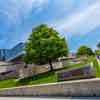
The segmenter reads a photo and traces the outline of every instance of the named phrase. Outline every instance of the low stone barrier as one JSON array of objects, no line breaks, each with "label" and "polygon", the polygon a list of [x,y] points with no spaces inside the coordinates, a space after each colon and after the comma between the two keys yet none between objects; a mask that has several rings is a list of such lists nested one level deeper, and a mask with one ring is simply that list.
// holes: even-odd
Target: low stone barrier
[{"label": "low stone barrier", "polygon": [[93,63],[89,63],[89,64],[84,65],[84,67],[77,68],[71,69],[61,70],[56,72],[57,80],[60,81],[65,81],[79,79],[86,79],[95,78],[96,76],[95,75],[95,71],[92,65],[91,67],[91,64]]},{"label": "low stone barrier", "polygon": [[97,79],[89,79],[81,80],[71,81],[56,83],[46,84],[42,85],[28,86],[19,87],[15,88],[5,89],[1,89],[0,92],[0,96],[49,96],[47,95],[52,96],[50,95],[54,96],[56,95],[63,96],[100,96],[100,78],[95,78]]}]

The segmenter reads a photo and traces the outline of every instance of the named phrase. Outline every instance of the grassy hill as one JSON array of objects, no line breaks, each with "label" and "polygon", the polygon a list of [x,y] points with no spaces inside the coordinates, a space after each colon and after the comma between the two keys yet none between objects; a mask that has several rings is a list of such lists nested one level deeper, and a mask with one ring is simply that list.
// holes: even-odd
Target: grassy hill
[{"label": "grassy hill", "polygon": [[[48,72],[46,73],[45,73],[38,75],[34,77],[30,77],[22,79],[18,81],[18,79],[14,79],[4,80],[0,81],[0,88],[7,88],[19,86],[28,85],[40,84],[51,83],[57,82],[57,78],[56,77],[55,72]],[[92,57],[89,57],[87,61],[82,62],[78,64],[73,64],[64,66],[63,70],[66,69],[73,69],[77,68],[84,67],[84,65],[90,62],[93,62],[94,69],[96,73],[96,77],[100,77],[100,69],[98,63],[96,59]]]}]

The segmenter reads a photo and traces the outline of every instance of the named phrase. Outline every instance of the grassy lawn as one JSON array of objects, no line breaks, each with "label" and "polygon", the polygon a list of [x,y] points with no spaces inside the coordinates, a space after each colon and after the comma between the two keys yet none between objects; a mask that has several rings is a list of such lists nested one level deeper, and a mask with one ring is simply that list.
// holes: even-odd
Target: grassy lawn
[{"label": "grassy lawn", "polygon": [[46,73],[43,74],[39,75],[38,75],[35,77],[30,77],[19,80],[21,81],[16,81],[16,79],[14,79],[4,80],[0,81],[0,88],[7,88],[20,86],[27,85],[41,84],[49,83],[53,83],[58,81],[57,80],[56,76],[54,72],[50,72]]},{"label": "grassy lawn", "polygon": [[96,74],[95,72],[96,76],[96,77],[100,77],[100,67],[96,59],[94,59],[93,62],[94,67]]},{"label": "grassy lawn", "polygon": [[64,68],[65,69],[74,69],[84,67],[84,65],[88,64],[90,62],[84,61],[86,62],[83,62],[76,64],[65,65]]},{"label": "grassy lawn", "polygon": [[97,78],[100,77],[100,65],[98,63],[97,59],[94,57],[89,57],[89,59],[88,60],[92,62],[93,62],[94,70],[95,70],[95,74]]},{"label": "grassy lawn", "polygon": [[55,73],[53,73],[49,74],[46,78],[45,76],[39,79],[39,78],[33,81],[30,81],[29,83],[30,85],[35,84],[39,84],[50,83],[57,82],[57,79]]},{"label": "grassy lawn", "polygon": [[16,84],[15,79],[8,79],[10,80],[6,80],[0,81],[0,88],[8,88],[16,86]]},{"label": "grassy lawn", "polygon": [[29,84],[27,85],[37,84],[41,84],[48,83],[57,82],[57,78],[56,77],[55,72],[47,72],[39,75],[33,76],[35,77],[30,77],[22,79],[16,83],[18,84],[16,85],[25,85]]},{"label": "grassy lawn", "polygon": [[[40,75],[38,75],[34,77],[30,77],[19,80],[21,81],[16,81],[16,79],[14,79],[4,80],[0,81],[0,88],[6,88],[19,86],[28,85],[41,84],[50,83],[57,82],[57,80],[56,76],[54,72],[48,72]],[[96,77],[100,77],[100,70],[97,60],[93,57],[89,57],[87,61],[82,62],[78,64],[73,64],[64,66],[63,70],[64,69],[74,69],[82,67],[84,67],[84,65],[92,61],[93,63],[96,74]]]}]

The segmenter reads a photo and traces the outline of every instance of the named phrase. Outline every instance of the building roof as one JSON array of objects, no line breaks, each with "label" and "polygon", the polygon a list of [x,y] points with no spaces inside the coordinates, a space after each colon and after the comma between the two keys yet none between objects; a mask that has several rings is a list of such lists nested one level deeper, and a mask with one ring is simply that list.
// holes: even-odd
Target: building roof
[{"label": "building roof", "polygon": [[0,59],[4,59],[2,60],[5,61],[9,62],[19,57],[24,55],[25,53],[24,49],[25,45],[24,43],[20,43],[18,44],[12,48],[10,49],[1,49],[0,52]]}]

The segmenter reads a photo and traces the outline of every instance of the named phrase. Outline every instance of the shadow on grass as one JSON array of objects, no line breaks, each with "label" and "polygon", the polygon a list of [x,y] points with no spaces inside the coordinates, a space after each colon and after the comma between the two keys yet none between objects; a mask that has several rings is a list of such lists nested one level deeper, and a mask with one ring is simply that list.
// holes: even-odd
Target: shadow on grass
[{"label": "shadow on grass", "polygon": [[49,78],[48,77],[56,74],[54,73],[56,72],[52,72],[51,71],[44,73],[37,75],[36,75],[29,77],[24,78],[19,80],[16,84],[17,86],[22,85],[26,85],[30,83],[32,81],[40,80],[41,79],[45,77]]}]

